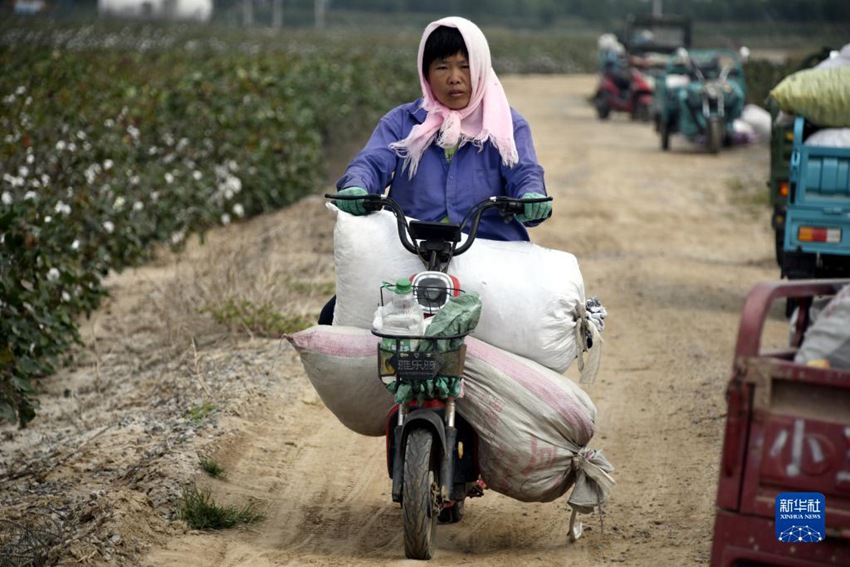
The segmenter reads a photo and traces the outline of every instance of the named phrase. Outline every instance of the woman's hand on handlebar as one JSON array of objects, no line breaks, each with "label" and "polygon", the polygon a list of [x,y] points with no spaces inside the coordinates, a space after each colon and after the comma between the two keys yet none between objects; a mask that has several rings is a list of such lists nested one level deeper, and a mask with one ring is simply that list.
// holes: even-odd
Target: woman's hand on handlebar
[{"label": "woman's hand on handlebar", "polygon": [[523,204],[523,212],[516,214],[516,219],[522,223],[541,221],[547,218],[551,215],[552,209],[551,197],[547,200],[546,196],[540,193],[526,193],[520,198],[524,201],[529,201]]},{"label": "woman's hand on handlebar", "polygon": [[339,191],[336,196],[351,197],[346,199],[338,199],[334,200],[334,204],[342,211],[357,216],[368,214],[372,210],[367,210],[364,204],[364,199],[359,198],[369,194],[366,190],[360,187],[349,187]]}]

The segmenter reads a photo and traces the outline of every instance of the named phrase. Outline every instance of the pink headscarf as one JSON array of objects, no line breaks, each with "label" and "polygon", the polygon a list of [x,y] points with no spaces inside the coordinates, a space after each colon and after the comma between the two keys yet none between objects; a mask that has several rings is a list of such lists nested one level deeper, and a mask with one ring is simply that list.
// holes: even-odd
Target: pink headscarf
[{"label": "pink headscarf", "polygon": [[[411,178],[415,175],[421,157],[428,146],[435,141],[441,148],[450,148],[470,142],[480,148],[489,140],[498,150],[504,164],[510,167],[517,163],[518,157],[513,131],[511,111],[505,92],[492,67],[489,46],[483,33],[472,21],[459,17],[447,17],[428,24],[423,32],[418,53],[418,67],[423,97],[422,107],[428,113],[424,122],[413,127],[407,138],[389,145],[398,155],[404,158]],[[435,97],[422,69],[424,49],[428,37],[439,26],[453,27],[460,31],[468,52],[472,90],[469,104],[461,110],[451,110],[440,103]]]}]

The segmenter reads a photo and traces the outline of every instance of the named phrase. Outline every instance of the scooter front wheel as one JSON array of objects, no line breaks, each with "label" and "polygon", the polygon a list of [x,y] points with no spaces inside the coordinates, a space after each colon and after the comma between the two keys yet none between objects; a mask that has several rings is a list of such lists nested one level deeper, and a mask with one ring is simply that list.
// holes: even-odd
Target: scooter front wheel
[{"label": "scooter front wheel", "polygon": [[595,96],[593,102],[597,115],[600,120],[608,120],[611,109],[605,99],[605,95],[600,90]]},{"label": "scooter front wheel", "polygon": [[670,144],[670,126],[668,121],[666,121],[662,118],[660,122],[660,135],[661,149],[665,151],[669,150]]},{"label": "scooter front wheel", "polygon": [[708,121],[707,136],[707,141],[708,151],[713,154],[717,154],[719,151],[722,143],[724,132],[724,127],[722,120],[719,116],[711,116]]},{"label": "scooter front wheel", "polygon": [[412,430],[407,438],[403,474],[402,507],[405,553],[406,557],[412,559],[430,559],[432,555],[438,514],[435,508],[435,496],[438,489],[437,474],[437,459],[434,452],[433,437],[429,430],[422,428]]}]

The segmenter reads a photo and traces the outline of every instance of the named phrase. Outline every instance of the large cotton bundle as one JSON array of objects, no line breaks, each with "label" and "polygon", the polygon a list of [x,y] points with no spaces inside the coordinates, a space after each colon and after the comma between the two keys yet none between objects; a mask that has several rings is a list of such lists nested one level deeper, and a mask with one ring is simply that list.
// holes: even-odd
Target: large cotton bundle
[{"label": "large cotton bundle", "polygon": [[830,367],[839,369],[850,370],[850,285],[847,285],[829,301],[822,311],[818,313],[813,322],[806,332],[801,345],[795,356],[795,362],[805,364],[815,361],[826,361]]},{"label": "large cotton bundle", "polygon": [[[584,312],[585,296],[583,279],[575,256],[566,252],[547,248],[528,242],[509,242],[477,239],[467,252],[453,259],[448,271],[459,279],[462,289],[479,293],[483,306],[475,337],[498,347],[530,359],[559,372],[565,371],[578,356],[577,327]],[[337,297],[334,325],[370,328],[376,306],[380,300],[379,289],[383,282],[409,276],[424,269],[422,262],[403,247],[399,240],[396,218],[387,210],[364,216],[337,213],[334,240]],[[332,204],[330,210],[338,211]]]},{"label": "large cotton bundle", "polygon": [[[468,336],[463,396],[458,399],[458,411],[479,434],[478,459],[482,477],[493,490],[522,501],[547,502],[560,497],[575,485],[569,501],[574,508],[586,511],[605,501],[614,483],[609,474],[613,469],[598,450],[587,448],[594,434],[596,409],[588,395],[570,379],[528,359],[509,353]],[[364,435],[381,435],[393,400],[377,376],[376,353],[377,339],[368,330],[355,327],[316,326],[286,337],[299,352],[308,376],[328,408],[349,428]]]},{"label": "large cotton bundle", "polygon": [[381,436],[385,434],[386,419],[394,404],[393,397],[378,377],[377,356],[378,338],[365,329],[324,325],[309,328],[286,337],[299,354],[309,380],[326,406],[344,426],[357,433],[368,436]]},{"label": "large cotton bundle", "polygon": [[775,87],[771,90],[770,95],[777,101],[784,112],[801,115],[818,126],[839,128],[850,127],[850,67],[837,67],[833,68],[815,68],[798,71],[786,77]]},{"label": "large cotton bundle", "polygon": [[576,483],[576,489],[570,497],[571,505],[591,508],[604,501],[614,483],[608,473],[613,470],[599,451],[586,448],[594,435],[596,409],[590,398],[575,382],[541,365],[474,339],[468,338],[464,388],[465,394],[458,402],[458,410],[479,434],[479,465],[482,476],[493,490],[522,501],[548,502],[562,496]]}]

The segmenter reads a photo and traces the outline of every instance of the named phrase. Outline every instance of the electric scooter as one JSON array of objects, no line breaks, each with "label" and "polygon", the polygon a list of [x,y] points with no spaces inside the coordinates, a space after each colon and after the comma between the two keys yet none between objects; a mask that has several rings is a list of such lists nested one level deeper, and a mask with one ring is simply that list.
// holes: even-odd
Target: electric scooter
[{"label": "electric scooter", "polygon": [[[419,395],[394,407],[387,421],[386,446],[388,472],[392,482],[392,500],[401,504],[406,558],[429,559],[433,556],[437,523],[454,523],[463,519],[465,498],[482,497],[486,486],[480,479],[477,458],[477,435],[473,427],[456,412],[456,392],[442,393],[433,389],[429,395]],[[427,316],[435,316],[451,299],[463,293],[459,281],[447,274],[452,259],[470,249],[475,240],[482,213],[495,208],[507,222],[523,210],[526,203],[549,201],[551,197],[527,200],[504,197],[491,197],[473,207],[460,224],[407,220],[400,206],[390,198],[378,195],[346,196],[326,194],[326,198],[337,200],[362,199],[365,210],[374,211],[386,208],[396,215],[399,238],[405,249],[419,257],[425,269],[411,278],[415,298]],[[407,385],[413,390],[426,391],[422,384],[439,376],[462,379],[465,347],[462,343],[465,333],[439,337],[439,342],[453,346],[441,351],[403,350],[400,346],[403,341],[435,341],[433,336],[401,336],[372,331],[375,335],[394,343],[394,348],[385,348],[383,340],[378,349],[378,374],[384,383],[398,388]],[[465,240],[462,235],[468,224],[468,233]]]}]

